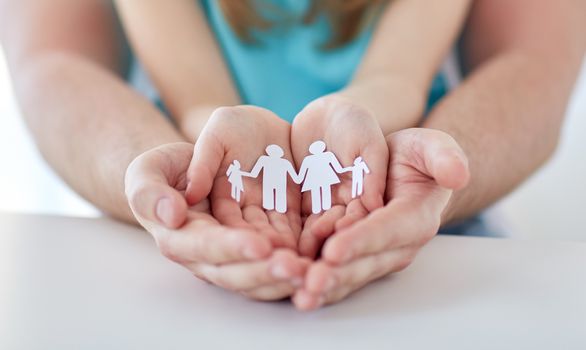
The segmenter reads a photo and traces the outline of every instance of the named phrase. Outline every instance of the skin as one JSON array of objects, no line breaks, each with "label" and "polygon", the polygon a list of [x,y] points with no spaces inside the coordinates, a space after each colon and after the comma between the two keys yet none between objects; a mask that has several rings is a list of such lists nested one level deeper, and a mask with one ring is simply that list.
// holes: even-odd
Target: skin
[{"label": "skin", "polygon": [[[212,209],[207,198],[189,208],[184,195],[193,154],[193,145],[185,142],[163,145],[142,154],[131,163],[126,174],[126,191],[132,211],[137,219],[154,237],[163,255],[188,269],[197,277],[221,287],[238,292],[247,297],[262,300],[280,299],[290,295],[302,284],[302,279],[309,264],[309,260],[300,258],[290,249],[275,249],[269,233],[253,229],[241,219],[242,225],[232,228],[220,222],[227,219],[221,215],[212,215]],[[215,179],[211,177],[206,179],[201,177],[202,186],[211,188]]]},{"label": "skin", "polygon": [[[210,216],[206,200],[191,208],[179,198],[186,184],[180,181],[189,167],[191,143],[202,129],[215,106],[238,104],[229,88],[200,86],[190,90],[190,96],[208,96],[204,89],[215,92],[204,99],[178,106],[174,118],[183,118],[178,132],[157,110],[118,79],[124,65],[110,9],[100,0],[15,1],[1,0],[0,33],[22,112],[45,158],[73,188],[109,214],[127,221],[139,220],[155,238],[163,253],[209,281],[258,299],[274,299],[294,293],[296,307],[307,310],[340,300],[370,281],[407,266],[421,245],[434,235],[440,225],[475,213],[502,197],[543,163],[555,148],[566,102],[584,54],[584,3],[579,1],[477,0],[470,11],[462,51],[470,77],[434,110],[421,129],[398,131],[419,121],[427,85],[438,63],[459,28],[458,21],[443,43],[437,37],[446,22],[410,21],[435,30],[416,38],[436,38],[417,48],[412,39],[382,40],[416,34],[414,30],[383,31],[398,25],[383,20],[352,83],[338,94],[366,111],[377,121],[389,147],[390,162],[401,169],[389,168],[389,174],[402,174],[416,180],[401,186],[393,175],[387,179],[386,204],[352,226],[334,232],[323,246],[323,259],[307,267],[305,260],[273,246],[267,236],[220,224]],[[235,250],[232,241],[243,235],[239,246],[250,246],[253,254]],[[201,53],[213,48],[208,39],[196,41]],[[325,134],[330,129],[321,118],[315,122]],[[220,268],[225,261],[236,268],[231,273]],[[223,68],[212,65],[214,74],[221,78]],[[395,52],[402,52],[401,59],[387,60]],[[469,187],[460,191],[470,171]],[[433,161],[439,154],[445,160],[439,165]],[[460,179],[458,183],[444,182],[446,177]],[[399,195],[401,188],[413,189],[410,193]],[[467,155],[469,167],[461,156],[461,149]],[[434,54],[421,50],[440,47]],[[160,199],[167,196],[173,200],[159,204]],[[397,12],[391,18],[408,18]],[[428,186],[416,187],[424,178]],[[391,220],[404,216],[412,221]],[[307,276],[300,287],[299,276]],[[365,192],[370,185],[366,176]],[[95,96],[104,96],[105,104]],[[222,232],[214,236],[205,232]],[[127,168],[125,193],[124,175]]]},{"label": "skin", "polygon": [[[352,179],[351,174],[339,174],[341,183],[332,187],[332,209],[318,214],[312,214],[311,193],[306,191],[303,195],[302,212],[305,222],[299,242],[299,250],[302,255],[312,258],[316,257],[326,238],[334,232],[350,225],[363,218],[370,212],[383,206],[383,199],[386,183],[386,176],[388,165],[388,149],[381,129],[373,115],[363,108],[349,100],[339,96],[331,96],[313,102],[303,109],[295,119],[292,128],[291,140],[294,157],[298,168],[308,154],[308,146],[316,140],[324,140],[329,150],[336,155],[342,166],[351,164],[356,157],[361,155],[372,169],[372,175],[368,178],[363,195],[355,199],[351,199]],[[348,139],[349,134],[355,135]]]},{"label": "skin", "polygon": [[[408,266],[419,248],[433,236],[441,225],[457,221],[480,211],[508,193],[544,163],[556,148],[567,102],[584,55],[585,43],[586,4],[576,1],[486,1],[475,1],[468,20],[462,48],[470,76],[437,106],[423,124],[426,129],[405,130],[387,136],[391,161],[387,186],[388,202],[384,208],[375,212],[352,227],[335,233],[325,244],[322,260],[309,268],[305,285],[293,296],[297,308],[308,310],[339,301],[371,281]],[[417,194],[425,191],[443,193],[441,201],[431,196],[420,198]],[[392,168],[396,158],[402,159],[401,170]],[[420,134],[416,137],[402,137],[409,133]],[[412,193],[400,191],[403,187],[411,188]],[[544,26],[543,18],[548,18],[548,26]],[[461,149],[466,154],[467,162],[462,156]]]},{"label": "skin", "polygon": [[[375,170],[371,180],[377,184],[368,186],[365,195],[353,202],[346,194],[351,192],[351,179],[347,176],[341,185],[335,188],[333,208],[327,215],[311,215],[307,200],[302,213],[304,226],[299,243],[299,251],[303,256],[315,257],[325,238],[338,228],[350,225],[371,211],[382,206],[388,157],[383,132],[396,130],[417,124],[423,110],[426,92],[437,68],[463,22],[470,0],[452,0],[449,6],[430,5],[425,1],[418,0],[410,2],[395,2],[384,11],[370,45],[352,83],[336,99],[313,102],[298,116],[291,132],[296,164],[300,164],[312,136],[326,134],[326,128],[341,121],[345,126],[342,131],[330,132],[322,137],[336,154],[342,154],[344,163],[348,164],[358,155],[365,153]],[[231,159],[262,155],[260,143],[243,152],[242,144],[251,140],[245,133],[222,144],[218,141],[225,137],[225,130],[245,130],[226,123],[211,133],[209,126],[218,124],[215,120],[207,121],[210,110],[217,106],[238,104],[238,99],[218,49],[199,9],[192,1],[184,0],[171,3],[155,2],[146,3],[135,0],[118,0],[116,4],[135,52],[140,56],[182,133],[191,139],[197,139],[201,132],[207,142],[197,141],[194,160],[188,175],[193,184],[201,184],[200,175],[212,176],[216,179],[214,189],[198,186],[188,188],[186,194],[190,204],[198,203],[211,191],[212,212],[221,223],[233,227],[243,227],[248,224],[263,232],[277,232],[272,217],[284,217],[273,212],[262,213],[258,197],[251,198],[250,193],[261,193],[257,182],[251,189],[242,209],[227,195],[225,170]],[[382,90],[401,92],[409,103],[396,104],[405,107],[392,114],[378,112],[377,98],[369,102],[365,97]],[[288,195],[290,203],[287,218],[279,226],[301,221],[292,217],[299,215],[298,192]],[[364,139],[348,145],[343,149],[334,140],[362,127]],[[247,108],[239,116],[253,119],[263,119],[262,110]],[[269,143],[290,145],[289,135],[282,135],[279,140],[272,137]],[[320,122],[326,106],[330,111],[327,125]],[[399,50],[404,51],[402,55],[391,61],[385,58]],[[361,119],[347,119],[348,114],[360,113]],[[289,227],[288,231],[298,232],[296,224]],[[204,79],[213,71],[215,79]],[[262,130],[262,125],[255,125],[254,130]],[[422,26],[421,17],[429,19]],[[198,83],[206,80],[205,89]],[[168,66],[173,66],[173,72],[168,72]],[[416,45],[404,45],[407,41]],[[233,118],[230,123],[239,124]],[[221,166],[217,165],[223,155]],[[170,36],[175,40],[164,40]],[[361,104],[354,103],[357,98]]]},{"label": "skin", "polygon": [[262,206],[262,176],[253,179],[245,178],[245,191],[239,204],[230,195],[230,184],[227,179],[226,171],[234,159],[240,160],[243,169],[252,169],[258,157],[265,154],[266,145],[282,143],[285,153],[284,159],[292,160],[292,154],[289,148],[290,125],[268,110],[252,106],[237,106],[217,109],[203,130],[195,146],[195,153],[187,175],[190,183],[186,190],[187,201],[191,204],[200,203],[209,197],[214,217],[223,225],[254,230],[270,238],[275,247],[285,247],[295,250],[301,229],[300,206],[300,191],[298,186],[289,180],[287,199],[287,213],[282,214],[275,211],[265,211]]}]

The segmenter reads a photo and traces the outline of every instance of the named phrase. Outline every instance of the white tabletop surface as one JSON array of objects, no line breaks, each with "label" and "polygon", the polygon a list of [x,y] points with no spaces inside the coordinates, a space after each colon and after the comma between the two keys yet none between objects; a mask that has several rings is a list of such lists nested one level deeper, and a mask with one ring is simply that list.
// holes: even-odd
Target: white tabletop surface
[{"label": "white tabletop surface", "polygon": [[414,263],[405,271],[371,285],[339,304],[314,312],[304,313],[296,311],[289,302],[255,302],[198,281],[188,271],[162,258],[149,235],[138,229],[105,219],[79,219],[43,216],[0,214],[0,349],[301,349],[586,349],[586,247],[585,243],[438,236],[423,249]]}]

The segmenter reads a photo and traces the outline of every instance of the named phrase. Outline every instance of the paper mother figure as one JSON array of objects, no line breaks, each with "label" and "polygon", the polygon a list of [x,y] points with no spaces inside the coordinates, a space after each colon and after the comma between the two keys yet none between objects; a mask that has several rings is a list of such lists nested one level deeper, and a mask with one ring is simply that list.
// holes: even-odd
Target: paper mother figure
[{"label": "paper mother figure", "polygon": [[329,210],[331,207],[331,186],[341,182],[336,173],[342,173],[350,170],[343,168],[336,157],[332,152],[326,151],[326,144],[322,141],[315,141],[309,147],[310,155],[304,158],[298,176],[299,182],[303,181],[302,192],[309,191],[311,195],[312,211],[315,215],[324,210]]}]

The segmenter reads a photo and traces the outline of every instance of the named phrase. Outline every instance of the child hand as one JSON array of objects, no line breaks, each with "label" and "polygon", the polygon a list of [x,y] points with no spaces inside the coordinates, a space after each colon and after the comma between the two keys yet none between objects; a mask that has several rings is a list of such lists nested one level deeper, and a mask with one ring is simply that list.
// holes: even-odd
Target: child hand
[{"label": "child hand", "polygon": [[452,137],[438,130],[426,129],[407,129],[388,135],[387,140],[391,161],[389,166],[386,196],[389,201],[384,208],[377,210],[361,221],[336,233],[327,240],[322,252],[322,260],[312,265],[307,272],[304,287],[295,293],[294,302],[299,309],[313,309],[322,305],[336,302],[372,281],[391,273],[399,271],[408,266],[420,248],[436,234],[439,228],[442,214],[447,205],[453,191],[465,187],[469,180],[469,174],[466,156]]},{"label": "child hand", "polygon": [[[287,213],[281,213],[263,208],[262,178],[250,179],[245,177],[243,181],[244,191],[240,194],[239,190],[234,193],[232,186],[228,179],[227,171],[234,160],[239,161],[242,173],[251,170],[260,156],[264,155],[268,145],[278,145],[284,152],[284,159],[293,160],[290,148],[290,125],[266,109],[252,106],[222,107],[213,113],[196,143],[193,159],[188,170],[188,185],[186,195],[189,204],[199,203],[209,197],[211,204],[211,212],[220,224],[232,227],[253,230],[268,238],[275,247],[284,247],[296,250],[298,237],[301,231],[300,204],[299,187],[289,179],[287,189]],[[235,200],[235,194],[243,196],[239,201]],[[230,168],[229,174],[235,168]]]},{"label": "child hand", "polygon": [[[273,250],[268,238],[250,230],[229,227],[222,225],[212,216],[208,198],[204,199],[194,206],[189,208],[183,195],[187,181],[187,170],[193,155],[193,145],[188,143],[177,143],[164,145],[144,153],[135,159],[128,168],[125,179],[126,191],[130,206],[138,222],[152,234],[163,255],[187,268],[196,276],[226,289],[238,292],[250,298],[265,300],[274,300],[290,296],[300,284],[309,264],[309,260],[300,258],[292,251],[283,249]],[[211,186],[212,179],[201,178],[202,186]]]},{"label": "child hand", "polygon": [[312,204],[310,192],[304,193],[302,203],[302,215],[306,218],[299,242],[299,251],[303,255],[314,259],[326,238],[336,231],[351,225],[376,209],[382,207],[388,166],[388,149],[382,132],[376,120],[368,111],[340,96],[330,95],[311,102],[296,117],[292,126],[291,142],[295,160],[299,166],[308,154],[308,147],[316,140],[323,140],[327,146],[327,151],[333,152],[343,167],[351,167],[358,156],[362,156],[371,173],[364,177],[364,193],[356,198],[352,198],[352,173],[337,174],[342,183],[332,186],[332,208],[319,214],[312,213]]}]

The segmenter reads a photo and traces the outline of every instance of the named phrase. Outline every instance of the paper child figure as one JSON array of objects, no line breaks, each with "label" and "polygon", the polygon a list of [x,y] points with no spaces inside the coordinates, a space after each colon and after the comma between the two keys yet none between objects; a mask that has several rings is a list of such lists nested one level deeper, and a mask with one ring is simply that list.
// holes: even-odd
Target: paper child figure
[{"label": "paper child figure", "polygon": [[263,170],[263,177],[262,181],[263,185],[263,200],[262,204],[264,209],[269,210],[275,210],[280,213],[285,213],[287,209],[287,174],[295,180],[297,179],[297,174],[291,163],[286,159],[282,158],[284,154],[283,149],[277,145],[269,145],[265,150],[267,154],[260,157],[257,161],[250,173],[245,175],[255,178],[259,175],[260,171]]},{"label": "paper child figure", "polygon": [[326,146],[325,142],[321,141],[315,141],[309,147],[310,155],[304,158],[299,172],[297,184],[303,181],[302,192],[311,191],[312,211],[315,215],[324,210],[329,210],[331,207],[331,186],[341,182],[336,173],[341,173],[349,170],[343,169],[335,155],[331,152],[325,152]]},{"label": "paper child figure", "polygon": [[353,199],[363,194],[363,189],[364,173],[369,174],[370,170],[366,164],[361,156],[358,156],[354,161],[354,166],[351,166],[344,169],[346,171],[352,171],[352,197]]},{"label": "paper child figure", "polygon": [[228,177],[228,181],[231,185],[231,194],[232,198],[239,202],[241,198],[241,194],[244,190],[242,178],[244,176],[249,176],[250,174],[246,172],[241,171],[241,166],[238,160],[234,160],[232,164],[228,168],[226,174]]}]

